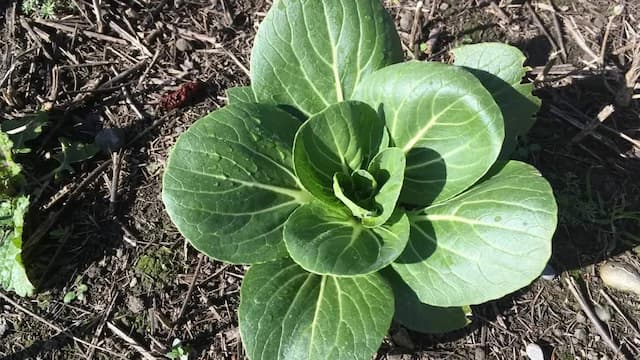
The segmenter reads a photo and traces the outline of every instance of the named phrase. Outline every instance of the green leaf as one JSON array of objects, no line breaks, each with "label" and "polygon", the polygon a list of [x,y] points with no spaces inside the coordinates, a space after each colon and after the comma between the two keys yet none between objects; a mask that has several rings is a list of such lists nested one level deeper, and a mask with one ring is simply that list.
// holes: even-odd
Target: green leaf
[{"label": "green leaf", "polygon": [[57,160],[60,164],[58,168],[53,171],[57,174],[60,174],[65,171],[71,173],[75,172],[71,164],[81,162],[90,159],[99,152],[99,147],[92,143],[77,142],[62,138],[58,138],[61,145],[61,151],[53,155],[53,158]]},{"label": "green leaf", "polygon": [[196,249],[213,258],[233,263],[250,263],[268,261],[287,256],[282,236],[284,222],[296,207],[310,199],[310,195],[300,189],[292,169],[291,150],[295,133],[300,123],[294,117],[272,105],[250,104],[236,104],[216,111],[199,120],[180,137],[169,157],[163,183],[163,201],[172,220],[182,234]]},{"label": "green leaf", "polygon": [[48,126],[48,113],[44,112],[40,112],[34,114],[25,116],[21,118],[13,120],[2,120],[0,128],[1,126],[2,131],[8,134],[14,145],[13,152],[27,153],[31,150],[26,147],[26,142],[35,139],[41,135],[43,127]]},{"label": "green leaf", "polygon": [[394,302],[392,291],[378,273],[355,277],[342,277],[324,276],[308,273],[288,259],[252,266],[246,274],[242,285],[239,312],[240,333],[249,358],[253,360],[289,360],[312,359],[317,360],[370,359],[379,346],[386,333],[392,318]]},{"label": "green leaf", "polygon": [[384,122],[373,109],[364,103],[350,101],[332,105],[322,112],[312,117],[300,127],[295,139],[294,150],[294,165],[296,174],[301,183],[309,192],[322,201],[332,204],[338,203],[333,190],[333,176],[338,172],[349,176],[356,170],[365,168],[378,152],[387,146],[389,140],[385,135]]},{"label": "green leaf", "polygon": [[397,148],[388,148],[379,153],[372,161],[369,167],[369,172],[373,175],[380,187],[377,193],[374,197],[374,202],[381,210],[379,215],[363,219],[364,226],[378,226],[386,222],[391,216],[395,209],[401,191],[404,178],[405,164],[405,156],[401,149]]},{"label": "green leaf", "polygon": [[75,300],[76,299],[76,295],[75,291],[68,291],[63,298],[63,303],[68,304]]},{"label": "green leaf", "polygon": [[357,88],[353,98],[366,102],[383,113],[394,146],[402,148],[406,155],[406,168],[403,188],[400,198],[401,202],[417,206],[425,206],[448,199],[468,188],[485,174],[497,158],[503,139],[503,120],[499,109],[490,94],[475,77],[461,68],[445,64],[417,62],[413,61],[384,68],[367,77]]},{"label": "green leaf", "polygon": [[[377,215],[373,202],[373,195],[377,190],[377,183],[371,174],[365,170],[355,170],[351,177],[341,173],[334,174],[333,183],[334,194],[351,212],[353,216],[361,219]],[[362,197],[357,196],[358,191],[367,194]]]},{"label": "green leaf", "polygon": [[381,273],[393,289],[395,300],[395,310],[394,319],[404,326],[412,330],[424,333],[442,333],[456,330],[464,327],[471,323],[469,317],[471,310],[470,306],[447,307],[436,307],[421,302],[418,298],[413,290],[409,287],[404,282],[392,268],[389,267],[382,270]]},{"label": "green leaf", "polygon": [[13,291],[20,296],[28,296],[33,294],[34,288],[27,275],[24,267],[21,254],[22,250],[22,238],[24,222],[24,216],[28,209],[29,205],[29,199],[25,196],[21,196],[14,198],[5,198],[0,201],[0,217],[2,221],[0,225],[0,285],[4,290]]},{"label": "green leaf", "polygon": [[455,57],[455,64],[466,68],[481,81],[485,88],[489,90],[502,112],[505,124],[505,141],[499,158],[507,160],[516,147],[519,137],[527,133],[535,122],[535,115],[540,107],[540,100],[532,94],[533,84],[521,84],[523,77],[530,68],[522,66],[526,58],[519,49],[509,45],[500,43],[482,43],[471,45],[465,45],[452,50]]},{"label": "green leaf", "polygon": [[404,153],[398,148],[388,148],[376,155],[369,165],[368,170],[356,170],[350,177],[338,172],[334,177],[333,187],[335,196],[350,209],[354,216],[362,219],[362,224],[370,228],[384,224],[391,216],[395,209],[402,186],[405,163]]},{"label": "green leaf", "polygon": [[236,87],[227,89],[228,104],[249,103],[257,103],[253,89],[249,86],[245,86],[243,87]]},{"label": "green leaf", "polygon": [[282,0],[273,5],[258,30],[251,56],[251,83],[256,95],[258,102],[291,105],[308,115],[316,114],[332,104],[350,99],[354,88],[369,74],[388,65],[402,61],[403,57],[400,40],[395,30],[394,23],[379,0],[320,0],[314,1]]},{"label": "green leaf", "polygon": [[20,174],[21,168],[13,159],[13,143],[8,136],[4,132],[0,132],[0,194],[3,198],[12,196],[16,191],[15,187],[22,181]]},{"label": "green leaf", "polygon": [[481,303],[501,297],[527,285],[540,275],[551,254],[551,241],[557,222],[557,208],[551,187],[535,168],[521,162],[511,161],[492,170],[485,179],[470,190],[451,200],[410,215],[411,227],[411,238],[403,254],[392,264],[394,269],[411,288],[422,302],[437,306],[457,306]]},{"label": "green leaf", "polygon": [[345,210],[329,207],[319,202],[313,202],[297,208],[285,224],[284,238],[290,256],[305,269],[318,274],[345,275],[354,275],[370,273],[378,270],[388,265],[400,255],[405,247],[409,237],[409,224],[406,214],[398,211],[389,220],[385,225],[372,228],[365,227]]},{"label": "green leaf", "polygon": [[9,291],[13,291],[20,296],[33,295],[34,287],[27,276],[22,259],[22,239],[24,223],[24,218],[29,206],[29,197],[19,195],[18,188],[22,184],[21,169],[19,165],[15,163],[12,156],[13,144],[5,132],[0,132],[0,287]]}]

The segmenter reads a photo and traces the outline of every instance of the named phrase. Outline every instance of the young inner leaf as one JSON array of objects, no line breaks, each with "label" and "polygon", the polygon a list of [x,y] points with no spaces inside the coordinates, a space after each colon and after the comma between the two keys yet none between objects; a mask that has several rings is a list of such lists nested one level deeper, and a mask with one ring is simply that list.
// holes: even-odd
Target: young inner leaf
[{"label": "young inner leaf", "polygon": [[377,193],[378,189],[378,184],[375,178],[366,170],[359,169],[353,172],[351,176],[341,173],[334,174],[333,183],[334,194],[341,202],[349,208],[354,216],[361,218],[377,216],[380,212],[374,201],[374,197]]}]

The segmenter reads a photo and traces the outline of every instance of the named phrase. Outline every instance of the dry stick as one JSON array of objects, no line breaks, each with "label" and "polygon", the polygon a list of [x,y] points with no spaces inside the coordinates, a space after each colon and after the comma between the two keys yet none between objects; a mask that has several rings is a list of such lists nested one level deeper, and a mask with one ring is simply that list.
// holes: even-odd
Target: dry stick
[{"label": "dry stick", "polygon": [[[627,141],[630,144],[637,149],[640,150],[640,141],[634,139],[621,132],[610,127],[604,124],[600,124],[598,127],[608,132],[617,136],[623,140]],[[568,102],[562,101],[564,105],[568,106],[570,109],[587,121],[591,119],[574,106]],[[582,127],[578,126],[581,129],[584,125]]]},{"label": "dry stick", "polygon": [[174,26],[170,24],[164,24],[170,31],[175,31],[181,36],[191,40],[196,40],[212,44],[216,48],[222,48],[222,45],[214,38],[203,34],[180,28]]},{"label": "dry stick", "polygon": [[[91,343],[95,345],[98,341],[101,335],[108,318],[115,304],[118,297],[117,293],[113,297],[100,323],[97,327],[92,340]],[[89,360],[91,360],[95,352],[94,348],[90,348],[89,352],[86,357]]]},{"label": "dry stick", "polygon": [[511,18],[509,16],[499,5],[494,2],[496,1],[490,1],[489,4],[489,9],[498,17],[504,22],[508,24],[511,22]]},{"label": "dry stick", "polygon": [[[583,131],[586,125],[582,123],[578,120],[568,115],[562,111],[557,107],[552,104],[550,109],[551,113],[564,120],[575,127]],[[595,139],[599,141],[604,145],[608,147],[615,152],[618,153],[620,152],[614,143],[609,139],[596,132],[589,132],[588,135]],[[604,129],[604,125],[599,125],[602,126]]]},{"label": "dry stick", "polygon": [[101,11],[100,0],[93,0],[93,5],[94,13],[96,17],[97,25],[97,32],[99,33],[103,33],[104,29],[104,24],[103,24]]},{"label": "dry stick", "polygon": [[184,314],[187,306],[189,302],[196,283],[198,277],[200,272],[201,266],[203,262],[204,256],[201,254],[198,255],[199,259],[191,281],[185,298],[183,304],[177,317],[174,322],[174,326],[178,323]]},{"label": "dry stick", "polygon": [[547,38],[553,47],[555,51],[560,51],[560,48],[556,40],[548,31],[540,19],[535,11],[532,7],[529,2],[525,2],[525,6],[531,15],[536,25],[543,33]]},{"label": "dry stick", "polygon": [[598,333],[605,342],[616,354],[626,358],[626,357],[621,351],[620,347],[616,343],[610,336],[584,296],[571,277],[564,278],[567,283],[572,294],[578,302],[584,312],[594,325]]},{"label": "dry stick", "polygon": [[147,47],[143,44],[135,37],[131,35],[125,30],[113,21],[109,21],[109,26],[115,31],[123,38],[142,51],[146,55],[150,57],[153,55]]},{"label": "dry stick", "polygon": [[225,49],[223,49],[223,50],[242,71],[249,77],[250,77],[250,72],[248,68],[232,53]]},{"label": "dry stick", "polygon": [[96,39],[120,44],[125,45],[130,45],[127,41],[123,39],[97,33],[92,31],[81,29],[74,27],[53,22],[46,21],[41,19],[34,19],[33,21],[39,24],[67,32],[72,33],[80,32],[85,36]]},{"label": "dry stick", "polygon": [[583,36],[578,32],[577,27],[572,17],[569,17],[565,24],[567,31],[573,38],[577,45],[595,61],[600,62],[600,58],[590,49],[585,40]]},{"label": "dry stick", "polygon": [[607,24],[603,38],[601,45],[600,54],[600,61],[603,66],[605,62],[606,51],[608,39],[613,21],[614,17],[615,19],[615,14],[614,16],[610,16]]},{"label": "dry stick", "polygon": [[90,347],[104,352],[114,356],[118,358],[125,359],[125,357],[120,354],[99,346],[95,345],[76,337],[67,330],[59,327],[43,318],[17,303],[10,298],[2,292],[0,292],[0,298],[19,310],[32,317],[38,321],[75,341]]},{"label": "dry stick", "polygon": [[560,57],[563,62],[567,62],[567,54],[566,49],[564,43],[564,38],[562,33],[560,24],[559,17],[556,11],[556,8],[552,1],[550,0],[553,11],[552,13],[552,17],[556,39],[558,43],[560,50]]},{"label": "dry stick", "polygon": [[110,196],[109,211],[111,215],[115,215],[119,183],[121,168],[122,148],[119,152],[112,152],[112,164],[113,162],[112,171],[112,178],[110,192]]},{"label": "dry stick", "polygon": [[132,109],[138,118],[139,120],[143,120],[147,118],[147,117],[138,107],[134,101],[133,98],[131,94],[126,86],[122,86],[121,88],[123,93],[124,94],[127,105]]},{"label": "dry stick", "polygon": [[612,298],[602,289],[600,289],[600,293],[605,299],[616,311],[632,329],[639,337],[640,335],[640,331],[637,326],[631,322],[625,314],[618,306]]},{"label": "dry stick", "polygon": [[134,349],[147,360],[155,360],[160,359],[153,355],[141,345],[137,343],[134,339],[130,337],[116,326],[110,322],[106,322],[106,326],[117,336],[123,340]]},{"label": "dry stick", "polygon": [[419,55],[419,47],[416,46],[416,39],[418,35],[418,31],[421,27],[422,10],[423,6],[423,1],[418,1],[415,9],[414,14],[413,22],[411,30],[409,43],[409,47],[414,55],[417,59]]},{"label": "dry stick", "polygon": [[34,42],[41,48],[44,54],[49,60],[53,60],[52,56],[43,45],[39,37],[33,30],[31,27],[24,18],[21,18],[20,21],[21,26],[25,29]]},{"label": "dry stick", "polygon": [[597,117],[588,121],[585,127],[577,134],[571,139],[571,143],[575,143],[579,142],[583,139],[591,132],[595,131],[597,127],[611,116],[615,110],[614,106],[610,104],[602,108]]}]

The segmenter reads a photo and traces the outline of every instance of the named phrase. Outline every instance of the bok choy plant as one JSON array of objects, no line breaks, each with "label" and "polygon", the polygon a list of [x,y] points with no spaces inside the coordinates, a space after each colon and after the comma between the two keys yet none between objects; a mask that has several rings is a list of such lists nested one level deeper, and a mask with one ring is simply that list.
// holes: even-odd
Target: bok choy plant
[{"label": "bok choy plant", "polygon": [[550,256],[557,211],[551,187],[532,166],[508,159],[520,136],[530,128],[540,102],[531,94],[532,86],[520,83],[527,69],[523,67],[524,55],[511,46],[493,43],[462,46],[453,50],[454,64],[415,61],[403,62],[401,45],[392,20],[378,0],[279,0],[271,7],[256,36],[251,59],[251,86],[228,90],[229,104],[197,121],[178,140],[169,157],[163,183],[163,202],[178,230],[197,249],[213,259],[236,264],[251,264],[242,284],[239,320],[242,340],[250,359],[369,359],[381,343],[393,317],[410,329],[425,332],[445,332],[467,325],[469,306],[496,299],[527,285],[540,274]]}]

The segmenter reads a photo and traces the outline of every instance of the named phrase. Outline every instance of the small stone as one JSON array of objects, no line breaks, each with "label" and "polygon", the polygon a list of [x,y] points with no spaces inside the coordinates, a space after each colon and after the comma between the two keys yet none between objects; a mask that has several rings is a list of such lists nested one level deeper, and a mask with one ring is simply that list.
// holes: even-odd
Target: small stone
[{"label": "small stone", "polygon": [[413,23],[413,16],[411,13],[407,12],[401,15],[400,22],[400,29],[404,31],[408,32],[411,30]]},{"label": "small stone", "polygon": [[444,11],[445,11],[449,8],[449,4],[445,2],[442,2],[439,7],[439,10]]},{"label": "small stone", "polygon": [[545,360],[544,353],[542,349],[539,345],[534,343],[531,343],[527,345],[526,349],[526,353],[529,359],[532,360]]},{"label": "small stone", "polygon": [[587,333],[585,329],[580,327],[575,329],[573,336],[578,340],[581,341],[583,341],[587,339]]},{"label": "small stone", "polygon": [[175,46],[179,51],[184,52],[192,50],[192,45],[187,40],[181,38],[177,40],[176,41]]},{"label": "small stone", "polygon": [[563,337],[564,335],[564,331],[558,328],[554,328],[552,331],[553,335],[557,337]]},{"label": "small stone", "polygon": [[601,321],[606,322],[610,321],[612,316],[611,315],[611,311],[609,307],[607,306],[602,306],[598,304],[595,304],[594,309],[596,314]]},{"label": "small stone", "polygon": [[554,268],[549,264],[547,264],[544,269],[541,275],[541,278],[545,280],[550,281],[554,280],[557,278],[557,274]]},{"label": "small stone", "polygon": [[135,296],[129,295],[127,298],[127,307],[132,313],[136,314],[140,313],[145,309],[143,301],[139,298]]},{"label": "small stone", "polygon": [[579,312],[576,316],[576,320],[578,323],[585,324],[587,320],[586,316],[581,312]]}]

